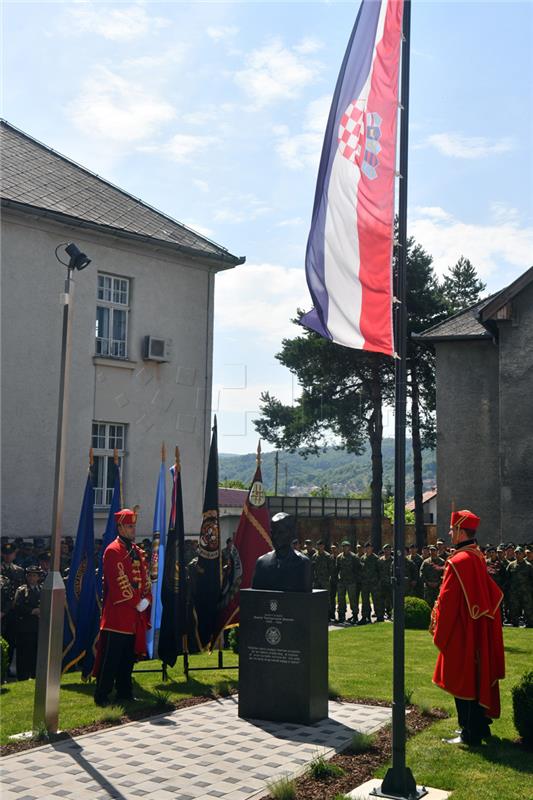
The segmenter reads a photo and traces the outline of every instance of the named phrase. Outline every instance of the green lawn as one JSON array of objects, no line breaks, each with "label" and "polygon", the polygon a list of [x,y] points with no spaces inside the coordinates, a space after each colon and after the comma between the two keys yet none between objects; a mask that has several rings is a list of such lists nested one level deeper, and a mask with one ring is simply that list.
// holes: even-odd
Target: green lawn
[{"label": "green lawn", "polygon": [[[512,742],[517,736],[512,720],[511,688],[533,663],[533,637],[530,630],[506,628],[504,632],[507,664],[507,679],[501,683],[502,716],[492,727],[495,743],[475,750],[442,744],[440,738],[452,735],[456,725],[453,698],[433,685],[431,679],[436,653],[430,635],[424,631],[406,631],[406,689],[413,692],[412,699],[417,705],[436,706],[446,709],[451,715],[450,719],[439,721],[408,742],[407,761],[418,783],[454,790],[453,800],[533,800],[533,756]],[[390,701],[392,680],[392,625],[384,624],[333,631],[330,635],[330,685],[345,698],[365,697]],[[184,679],[181,658],[175,668],[169,671],[169,681],[163,684],[159,673],[136,675],[135,694],[144,701],[134,707],[149,708],[155,705],[157,691],[168,692],[173,702],[189,696],[225,694],[228,686],[236,685],[237,670],[217,672],[205,671],[193,672],[187,684]],[[93,686],[80,683],[78,673],[63,677],[60,704],[60,727],[64,730],[93,722],[105,715],[107,711],[95,707],[92,700]],[[2,688],[1,725],[1,742],[6,744],[8,735],[31,728],[34,681],[7,684]],[[217,653],[210,656],[205,654],[191,657],[191,666],[217,665]],[[236,664],[236,656],[225,650],[224,664]],[[155,666],[158,662],[145,662],[144,667]]]}]

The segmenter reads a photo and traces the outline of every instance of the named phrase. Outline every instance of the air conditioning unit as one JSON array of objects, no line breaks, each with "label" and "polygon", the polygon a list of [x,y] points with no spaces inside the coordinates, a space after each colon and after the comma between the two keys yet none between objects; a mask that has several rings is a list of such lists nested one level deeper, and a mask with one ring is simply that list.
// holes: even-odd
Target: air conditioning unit
[{"label": "air conditioning unit", "polygon": [[151,336],[144,336],[144,350],[143,359],[146,360],[161,362],[165,362],[169,361],[169,349],[168,340]]}]

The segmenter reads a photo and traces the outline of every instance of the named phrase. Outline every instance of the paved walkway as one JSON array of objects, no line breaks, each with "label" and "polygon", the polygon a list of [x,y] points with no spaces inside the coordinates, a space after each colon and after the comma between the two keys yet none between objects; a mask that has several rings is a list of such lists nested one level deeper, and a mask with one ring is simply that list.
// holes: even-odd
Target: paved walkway
[{"label": "paved walkway", "polygon": [[350,742],[354,731],[372,733],[391,720],[391,712],[389,708],[334,702],[330,702],[329,718],[312,726],[241,720],[237,714],[237,698],[233,696],[137,722],[41,747],[2,759],[2,800],[90,800],[137,800],[142,797],[154,800],[247,800],[265,795],[267,782],[284,775],[298,775],[318,753],[331,753],[344,747]]}]

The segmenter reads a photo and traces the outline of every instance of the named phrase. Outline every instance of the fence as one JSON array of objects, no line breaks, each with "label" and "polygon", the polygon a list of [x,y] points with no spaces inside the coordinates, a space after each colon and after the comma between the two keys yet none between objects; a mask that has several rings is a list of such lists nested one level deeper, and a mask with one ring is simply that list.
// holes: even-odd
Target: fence
[{"label": "fence", "polygon": [[274,496],[267,498],[268,507],[272,516],[277,513],[282,512],[288,513],[296,517],[365,519],[371,517],[371,499],[363,499],[318,497],[306,497]]}]

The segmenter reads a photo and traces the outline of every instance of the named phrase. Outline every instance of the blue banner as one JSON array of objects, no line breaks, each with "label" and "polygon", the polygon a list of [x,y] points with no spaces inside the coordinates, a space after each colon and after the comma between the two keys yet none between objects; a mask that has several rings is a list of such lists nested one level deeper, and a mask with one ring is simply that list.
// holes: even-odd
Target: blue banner
[{"label": "blue banner", "polygon": [[[162,607],[161,596],[166,539],[166,471],[165,464],[161,462],[156,494],[153,528],[155,546],[159,536],[159,546],[156,554],[152,552],[150,571],[152,582],[151,628],[147,632],[147,654],[149,659],[153,659],[156,649],[155,644],[161,624]],[[153,581],[157,575],[155,587]]]}]

